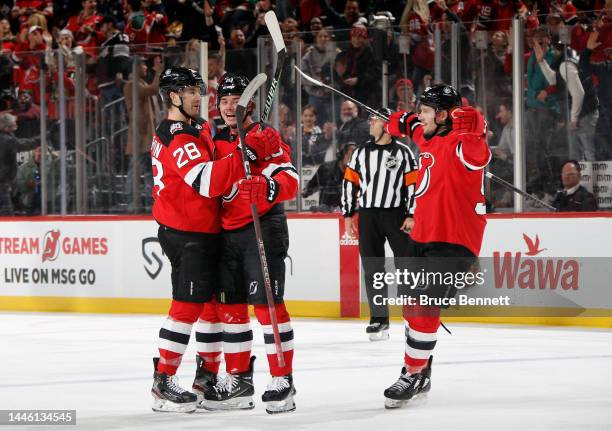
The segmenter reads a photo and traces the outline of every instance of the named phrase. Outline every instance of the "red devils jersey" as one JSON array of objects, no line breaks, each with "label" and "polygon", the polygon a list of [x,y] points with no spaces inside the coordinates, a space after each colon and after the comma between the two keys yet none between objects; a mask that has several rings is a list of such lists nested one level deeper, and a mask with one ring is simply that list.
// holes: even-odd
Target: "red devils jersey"
[{"label": "red devils jersey", "polygon": [[400,120],[402,126],[420,149],[416,195],[416,208],[414,214],[415,224],[410,235],[416,241],[425,243],[432,242],[444,242],[462,245],[478,256],[486,223],[486,212],[483,181],[484,169],[492,156],[485,139],[465,134],[459,136],[453,131],[443,136],[437,135],[428,140],[424,138],[423,127],[415,114],[405,113]]},{"label": "red devils jersey", "polygon": [[236,181],[245,175],[240,155],[235,145],[225,151],[226,157],[215,160],[215,150],[208,124],[201,119],[193,125],[179,121],[173,121],[166,119],[157,128],[150,151],[152,159],[154,181],[153,192],[154,201],[153,216],[159,223],[177,230],[194,232],[215,233],[220,232],[220,195]]},{"label": "red devils jersey", "polygon": [[[298,189],[299,179],[297,172],[290,159],[290,148],[282,142],[280,152],[274,155],[268,160],[251,163],[251,174],[265,176],[269,185],[269,192],[267,198],[258,203],[257,207],[259,215],[263,215],[267,213],[277,204],[295,197]],[[221,220],[223,229],[228,230],[234,230],[252,223],[251,207],[247,200],[238,197],[237,181],[225,190],[222,200]],[[215,136],[214,141],[218,153],[218,157],[222,156],[236,146],[237,135],[231,135],[227,127]]]}]

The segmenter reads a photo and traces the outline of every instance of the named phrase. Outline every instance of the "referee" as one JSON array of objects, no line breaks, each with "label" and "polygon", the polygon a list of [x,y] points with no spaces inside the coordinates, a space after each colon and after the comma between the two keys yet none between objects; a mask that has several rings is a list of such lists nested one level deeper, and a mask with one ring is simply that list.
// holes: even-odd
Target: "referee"
[{"label": "referee", "polygon": [[[362,260],[371,319],[366,331],[371,341],[388,339],[389,317],[388,305],[374,305],[374,295],[380,295],[383,299],[388,297],[388,286],[382,282],[382,287],[374,288],[374,273],[384,273],[384,244],[387,239],[395,256],[404,256],[409,240],[408,234],[413,226],[414,193],[418,167],[410,148],[384,131],[385,120],[372,114],[369,119],[371,138],[353,152],[350,162],[346,168],[343,181],[342,210],[345,222],[345,233],[350,237],[355,237],[353,217],[359,209],[358,223],[360,255]],[[393,113],[389,108],[382,108],[377,111],[388,117]]]}]

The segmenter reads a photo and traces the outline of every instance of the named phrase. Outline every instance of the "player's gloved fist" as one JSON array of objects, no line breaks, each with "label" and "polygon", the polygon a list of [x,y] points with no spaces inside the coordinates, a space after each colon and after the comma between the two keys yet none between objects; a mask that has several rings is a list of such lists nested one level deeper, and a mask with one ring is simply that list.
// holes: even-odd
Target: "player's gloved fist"
[{"label": "player's gloved fist", "polygon": [[407,112],[403,111],[399,111],[391,114],[388,122],[384,125],[385,132],[393,136],[398,137],[402,137],[406,134],[401,132],[401,120]]},{"label": "player's gloved fist", "polygon": [[250,177],[252,178],[239,181],[238,188],[240,198],[246,200],[251,204],[256,204],[263,201],[273,202],[278,194],[278,184],[272,179],[258,175]]},{"label": "player's gloved fist", "polygon": [[279,134],[273,129],[269,127],[258,125],[246,134],[246,152],[248,157],[251,162],[255,162],[258,160],[264,160],[268,159],[273,155],[279,153],[281,144],[281,140]]},{"label": "player's gloved fist", "polygon": [[459,134],[471,134],[479,137],[484,135],[486,132],[487,125],[483,116],[473,107],[468,106],[466,107],[456,108],[451,113],[452,123],[452,129]]}]

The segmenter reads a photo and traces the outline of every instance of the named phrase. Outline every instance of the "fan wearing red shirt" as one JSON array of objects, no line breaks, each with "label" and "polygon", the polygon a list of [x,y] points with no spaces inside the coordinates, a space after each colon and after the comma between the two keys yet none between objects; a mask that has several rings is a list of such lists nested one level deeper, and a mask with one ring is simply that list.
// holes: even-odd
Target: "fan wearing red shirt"
[{"label": "fan wearing red shirt", "polygon": [[[213,291],[217,284],[218,252],[220,225],[220,195],[245,174],[240,151],[236,146],[228,150],[225,157],[216,159],[214,146],[208,124],[198,116],[202,95],[206,93],[206,87],[199,73],[195,70],[181,67],[172,67],[165,70],[160,77],[160,93],[168,109],[168,116],[157,128],[151,147],[151,156],[153,168],[153,216],[159,225],[158,238],[163,251],[171,262],[172,301],[168,316],[159,333],[159,358],[154,358],[153,411],[193,412],[196,408],[197,395],[179,387],[175,375],[188,344],[192,328],[195,324],[197,341],[205,328],[218,322],[212,301]],[[219,355],[211,355],[198,344],[197,369],[194,386],[204,391],[207,385],[203,371],[205,363],[211,369],[218,368]],[[256,142],[251,152],[269,155]]]},{"label": "fan wearing red shirt", "polygon": [[[418,270],[423,269],[427,272],[457,273],[467,271],[480,250],[486,221],[485,216],[486,211],[483,184],[484,169],[492,156],[486,141],[486,124],[481,114],[472,107],[461,107],[461,96],[455,88],[443,84],[427,88],[419,99],[418,114],[403,111],[392,114],[386,128],[394,136],[409,136],[419,148],[420,153],[413,227],[410,234],[411,242],[407,255],[412,258],[420,258]],[[430,387],[432,352],[436,343],[436,333],[440,324],[440,307],[427,305],[408,305],[403,308],[406,331],[405,365],[398,381],[385,391],[387,409],[400,407],[416,395],[427,392]],[[452,284],[434,283],[417,290],[444,305],[444,300],[455,296],[457,289]],[[411,267],[412,272],[418,268]]]},{"label": "fan wearing red shirt", "polygon": [[96,49],[99,44],[100,36],[97,31],[97,27],[102,23],[103,17],[97,13],[97,5],[96,0],[82,0],[83,10],[77,15],[70,17],[67,23],[66,28],[72,32],[78,45],[82,46],[89,56],[95,58],[96,56]]},{"label": "fan wearing red shirt", "polygon": [[[218,313],[223,321],[223,346],[227,368],[227,377],[213,388],[213,392],[204,396],[204,407],[213,410],[246,409],[253,408],[252,398],[254,391],[252,377],[254,357],[251,357],[252,332],[249,321],[248,304],[254,305],[254,314],[262,327],[271,377],[270,383],[262,396],[268,414],[295,411],[293,399],[295,391],[292,378],[293,332],[289,315],[284,304],[285,264],[289,243],[287,220],[281,202],[294,198],[298,189],[298,174],[291,162],[289,148],[281,139],[277,131],[262,123],[254,122],[251,116],[255,105],[252,101],[248,106],[244,121],[248,147],[250,135],[279,143],[279,151],[266,159],[249,153],[252,176],[250,180],[241,180],[228,187],[223,196],[221,216],[222,228],[221,263],[219,277]],[[217,104],[223,120],[228,127],[215,136],[214,141],[220,158],[235,146],[238,139],[236,113],[237,102],[250,81],[245,77],[228,73],[219,82]],[[270,316],[251,211],[251,204],[256,204],[261,223],[261,227],[285,365],[279,365],[274,342]]]}]

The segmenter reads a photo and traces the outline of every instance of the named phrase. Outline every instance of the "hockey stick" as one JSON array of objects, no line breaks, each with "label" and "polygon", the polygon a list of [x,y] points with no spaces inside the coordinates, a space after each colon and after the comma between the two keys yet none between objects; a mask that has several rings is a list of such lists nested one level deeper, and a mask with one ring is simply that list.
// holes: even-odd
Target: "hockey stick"
[{"label": "hockey stick", "polygon": [[387,116],[382,114],[370,107],[346,94],[336,89],[313,78],[305,73],[299,68],[295,65],[294,67],[300,74],[303,78],[312,83],[316,85],[321,86],[328,89],[345,98],[360,106],[364,109],[371,114],[376,116],[386,121],[390,120]]},{"label": "hockey stick", "polygon": [[285,61],[287,55],[287,51],[279,24],[276,16],[273,11],[268,11],[264,16],[265,23],[272,38],[277,55],[277,63],[275,73],[268,92],[263,110],[260,119],[263,123],[267,120],[271,111],[272,105]]},{"label": "hockey stick", "polygon": [[[285,364],[279,330],[267,261],[264,245],[260,221],[256,203],[251,203],[251,210],[260,260],[264,283],[265,292],[269,310],[276,351],[279,366],[284,368]],[[240,97],[236,111],[237,126],[241,145],[242,156],[247,180],[252,178],[249,160],[246,151],[246,141],[243,122],[244,122],[247,106],[254,96],[256,91],[266,82],[267,78],[265,73],[259,73],[248,85]]]},{"label": "hockey stick", "polygon": [[538,203],[548,209],[556,212],[557,210],[556,208],[544,202],[538,198],[516,187],[510,183],[495,175],[490,172],[485,172],[485,175],[490,179],[500,184],[521,195]]},{"label": "hockey stick", "polygon": [[[323,83],[307,75],[296,66],[294,67],[301,75],[306,80],[314,84],[328,89],[360,106],[368,112],[388,122],[388,117],[357,100],[330,86]],[[549,210],[556,211],[555,208],[532,195],[515,187],[511,184],[489,172],[486,172],[485,175],[492,180],[511,189],[512,190],[521,195],[537,202]]]}]

